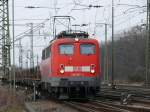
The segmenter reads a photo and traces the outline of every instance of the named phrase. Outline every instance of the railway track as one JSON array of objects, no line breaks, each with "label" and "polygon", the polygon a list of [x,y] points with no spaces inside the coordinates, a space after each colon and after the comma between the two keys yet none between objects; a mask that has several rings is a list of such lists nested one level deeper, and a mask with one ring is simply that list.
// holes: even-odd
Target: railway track
[{"label": "railway track", "polygon": [[85,103],[77,102],[71,102],[73,101],[67,102],[65,101],[64,103],[69,106],[78,110],[82,112],[132,112],[127,110],[128,109],[122,109],[118,107],[112,106],[102,102],[90,101]]},{"label": "railway track", "polygon": [[[121,100],[121,93],[126,92],[128,91],[117,91],[109,90],[111,91],[106,90],[108,91],[104,91],[100,94],[102,95],[95,98],[96,99],[89,98],[89,101],[87,102],[83,102],[65,101],[58,101],[53,100],[52,102],[55,102],[61,105],[65,105],[71,108],[80,112],[150,112],[150,107],[149,109],[150,101],[150,100],[142,97],[132,97],[131,102],[124,105],[125,104],[121,104],[120,98]],[[61,110],[62,108],[63,110],[64,106],[60,107],[57,107],[57,109]],[[44,112],[46,111],[42,111],[41,107],[40,105],[40,110],[37,112]],[[55,108],[51,107],[50,110]],[[35,112],[33,111],[27,111],[30,112]],[[29,107],[31,106],[33,105],[29,105]],[[39,108],[38,106],[37,108]],[[46,107],[47,109],[47,106]],[[36,112],[36,109],[35,110]]]},{"label": "railway track", "polygon": [[132,94],[132,93],[135,94],[136,92],[136,95],[140,95],[141,97],[141,95],[145,96],[149,96],[150,92],[150,88],[147,88],[143,86],[137,86],[123,85],[116,85],[116,89],[112,90],[111,87],[104,85],[102,85],[102,90],[104,91],[108,91],[109,90],[110,92],[110,89],[113,93],[113,91],[124,92],[128,92]]},{"label": "railway track", "polygon": [[98,95],[96,96],[100,97],[104,97],[112,99],[121,100],[121,98],[125,97],[129,97],[127,98],[135,102],[144,102],[142,103],[146,102],[150,104],[149,101],[150,103],[150,89],[144,88],[140,86],[122,86],[118,85],[120,86],[116,86],[116,89],[112,89],[107,87],[103,87],[101,93]]},{"label": "railway track", "polygon": [[133,87],[125,86],[125,88],[122,87],[118,88],[118,87],[114,90],[113,90],[109,88],[103,88],[101,92],[101,94],[97,95],[96,100],[101,103],[102,101],[109,105],[123,109],[126,109],[130,111],[137,112],[150,112],[150,89],[139,87]]},{"label": "railway track", "polygon": [[62,112],[65,112],[69,110],[67,109],[68,107],[71,112],[150,112],[150,108],[144,107],[145,106],[125,105],[121,105],[115,102],[111,102],[95,100],[89,99],[89,101],[87,102],[83,102],[67,101],[45,101],[29,103],[28,104],[27,106],[28,110],[27,112],[47,112],[47,110],[65,110]]},{"label": "railway track", "polygon": [[132,104],[123,105],[116,101],[117,102],[113,101],[107,101],[93,100],[92,99],[89,101],[94,102],[96,102],[96,104],[100,104],[103,103],[103,104],[118,108],[123,109],[121,110],[126,110],[130,112],[150,112],[150,108],[149,105],[143,104],[134,103]]}]

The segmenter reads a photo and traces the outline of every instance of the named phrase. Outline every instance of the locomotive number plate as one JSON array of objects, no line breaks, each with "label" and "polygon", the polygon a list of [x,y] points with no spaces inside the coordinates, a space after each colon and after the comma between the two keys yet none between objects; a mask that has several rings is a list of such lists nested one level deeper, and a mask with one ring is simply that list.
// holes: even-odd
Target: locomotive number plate
[{"label": "locomotive number plate", "polygon": [[81,72],[82,71],[82,67],[78,66],[75,66],[73,69],[73,71],[77,72]]},{"label": "locomotive number plate", "polygon": [[90,66],[65,66],[65,72],[90,72]]}]

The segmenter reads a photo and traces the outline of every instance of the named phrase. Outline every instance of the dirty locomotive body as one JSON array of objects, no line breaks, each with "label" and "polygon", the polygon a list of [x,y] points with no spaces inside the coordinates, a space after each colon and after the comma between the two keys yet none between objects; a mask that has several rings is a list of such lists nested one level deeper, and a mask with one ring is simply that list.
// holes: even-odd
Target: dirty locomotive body
[{"label": "dirty locomotive body", "polygon": [[51,94],[58,98],[62,99],[73,98],[82,97],[80,98],[85,98],[92,95],[92,96],[99,92],[100,88],[100,56],[99,45],[98,41],[94,39],[90,39],[87,33],[83,32],[70,32],[64,31],[57,35],[55,39],[51,41],[49,46],[45,48],[42,52],[42,61],[40,65],[41,79],[41,88]]}]

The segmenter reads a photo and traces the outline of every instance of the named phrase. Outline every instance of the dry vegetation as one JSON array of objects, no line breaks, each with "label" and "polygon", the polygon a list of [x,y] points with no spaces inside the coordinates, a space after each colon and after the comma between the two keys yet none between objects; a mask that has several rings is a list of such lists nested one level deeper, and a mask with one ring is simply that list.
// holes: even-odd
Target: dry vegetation
[{"label": "dry vegetation", "polygon": [[24,97],[23,99],[23,97],[19,95],[15,95],[7,89],[2,87],[0,87],[0,112],[23,112]]}]

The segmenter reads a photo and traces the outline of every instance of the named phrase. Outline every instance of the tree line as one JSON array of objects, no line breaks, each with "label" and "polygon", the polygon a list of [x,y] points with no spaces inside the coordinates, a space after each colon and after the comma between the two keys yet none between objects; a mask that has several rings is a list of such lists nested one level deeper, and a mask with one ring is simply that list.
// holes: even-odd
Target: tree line
[{"label": "tree line", "polygon": [[[135,82],[144,82],[145,80],[145,60],[146,34],[146,29],[141,26],[136,26],[131,28],[127,31],[124,31],[115,35],[114,48],[114,75],[115,81]],[[109,75],[109,79],[110,81],[111,73],[111,64],[112,58],[111,56],[112,52],[111,48],[112,44],[110,40],[108,43],[108,63],[109,67],[108,69]],[[102,62],[101,60],[102,73],[104,77],[104,57],[105,47],[104,43],[101,43],[101,56]]]}]

